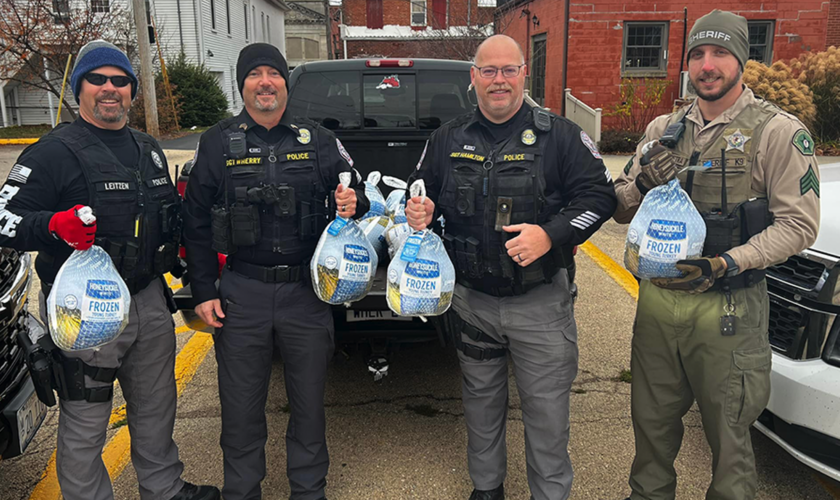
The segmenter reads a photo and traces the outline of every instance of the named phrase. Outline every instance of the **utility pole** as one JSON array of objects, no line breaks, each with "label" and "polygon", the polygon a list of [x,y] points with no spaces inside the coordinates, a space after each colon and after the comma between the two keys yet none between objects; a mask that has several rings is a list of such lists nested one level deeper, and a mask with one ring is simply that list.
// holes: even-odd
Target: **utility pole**
[{"label": "utility pole", "polygon": [[143,94],[143,99],[145,108],[146,132],[156,139],[160,137],[156,97],[154,77],[146,12],[144,0],[132,0],[132,8],[136,30],[140,59],[140,77]]},{"label": "utility pole", "polygon": [[330,60],[334,59],[333,47],[332,34],[332,26],[330,12],[329,0],[323,0],[324,11],[325,13],[326,37],[328,49],[328,59]]}]

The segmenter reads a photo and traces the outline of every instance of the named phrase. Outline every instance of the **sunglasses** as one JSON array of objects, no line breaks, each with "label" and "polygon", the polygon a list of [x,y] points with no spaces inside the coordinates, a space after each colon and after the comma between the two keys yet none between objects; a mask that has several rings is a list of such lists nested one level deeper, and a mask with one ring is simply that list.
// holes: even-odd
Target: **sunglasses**
[{"label": "sunglasses", "polygon": [[92,85],[99,86],[103,86],[108,80],[112,83],[114,87],[122,88],[132,83],[132,78],[120,75],[114,76],[107,76],[95,73],[87,73],[83,78]]}]

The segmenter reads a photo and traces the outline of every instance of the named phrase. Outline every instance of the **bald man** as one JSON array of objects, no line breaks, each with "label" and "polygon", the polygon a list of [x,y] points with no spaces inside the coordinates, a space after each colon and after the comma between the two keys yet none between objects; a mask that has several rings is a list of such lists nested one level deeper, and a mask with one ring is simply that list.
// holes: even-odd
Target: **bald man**
[{"label": "bald man", "polygon": [[424,202],[418,197],[409,200],[406,213],[412,229],[421,230],[442,214],[446,221],[444,240],[458,275],[452,304],[460,326],[453,334],[463,374],[463,400],[468,433],[469,472],[474,485],[470,500],[503,500],[506,471],[505,435],[508,405],[508,358],[513,362],[525,429],[527,474],[533,500],[557,500],[569,497],[573,473],[567,449],[569,437],[569,393],[577,372],[578,347],[568,269],[572,263],[571,248],[586,241],[616,209],[613,182],[592,140],[575,123],[524,103],[525,66],[521,49],[511,37],[499,35],[488,38],[478,49],[471,72],[479,109],[443,125],[432,134],[411,181],[423,178],[428,192]]}]

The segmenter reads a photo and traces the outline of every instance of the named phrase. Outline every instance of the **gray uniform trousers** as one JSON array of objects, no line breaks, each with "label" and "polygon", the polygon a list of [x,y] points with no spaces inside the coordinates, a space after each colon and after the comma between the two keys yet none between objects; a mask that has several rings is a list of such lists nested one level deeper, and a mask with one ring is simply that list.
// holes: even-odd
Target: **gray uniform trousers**
[{"label": "gray uniform trousers", "polygon": [[[520,397],[525,436],[527,475],[532,497],[536,500],[563,500],[569,497],[574,472],[567,449],[569,438],[569,401],[571,385],[576,376],[578,359],[577,334],[567,273],[562,269],[549,284],[542,285],[520,296],[497,297],[456,285],[453,298],[453,308],[461,318],[505,346],[513,363],[515,378]],[[508,356],[481,360],[470,357],[458,350],[463,377],[462,395],[468,434],[468,459],[470,475],[476,489],[491,490],[502,484],[506,475],[506,424],[508,404]],[[485,348],[499,348],[499,345],[474,341],[462,334],[462,341]]]},{"label": "gray uniform trousers", "polygon": [[[131,441],[131,458],[138,478],[140,497],[144,500],[168,500],[180,491],[184,482],[180,479],[183,469],[173,437],[177,395],[174,373],[176,343],[173,318],[167,307],[161,280],[154,280],[151,284],[131,297],[129,324],[117,339],[101,348],[64,354],[69,357],[75,357],[92,366],[104,368],[118,367],[117,376],[126,404],[126,413]],[[109,475],[101,458],[112,408],[112,402],[60,401],[60,407],[56,461],[58,480],[64,500],[112,500],[114,496]],[[40,296],[41,316],[46,325],[46,301],[43,292]],[[109,384],[95,381],[85,376],[86,387],[101,387]]]},{"label": "gray uniform trousers", "polygon": [[325,432],[324,396],[327,367],[334,351],[334,328],[331,307],[317,298],[309,281],[286,283],[265,283],[224,269],[219,289],[225,314],[215,340],[222,419],[221,445],[224,458],[224,487],[222,492],[225,500],[261,499],[261,483],[266,473],[265,445],[267,440],[267,427],[265,410],[272,364],[273,347],[277,345],[284,361],[284,378],[290,409],[290,416],[286,432],[287,474],[293,500],[313,500],[323,498],[329,463]]}]

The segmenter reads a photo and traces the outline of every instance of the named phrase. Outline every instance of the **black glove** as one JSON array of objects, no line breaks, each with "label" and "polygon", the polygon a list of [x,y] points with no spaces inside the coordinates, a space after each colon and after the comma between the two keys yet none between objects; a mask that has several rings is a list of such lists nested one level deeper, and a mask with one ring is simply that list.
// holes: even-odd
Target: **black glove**
[{"label": "black glove", "polygon": [[652,141],[643,147],[644,153],[640,161],[641,171],[636,180],[637,186],[642,194],[646,194],[649,190],[667,183],[677,175],[677,170],[676,157],[671,149],[664,147],[657,141]]},{"label": "black glove", "polygon": [[676,268],[688,274],[681,278],[654,278],[650,281],[655,285],[666,289],[687,291],[695,293],[701,293],[706,291],[714,284],[715,280],[724,276],[726,269],[726,262],[720,257],[704,257],[699,259],[685,260],[681,260],[676,263]]}]

